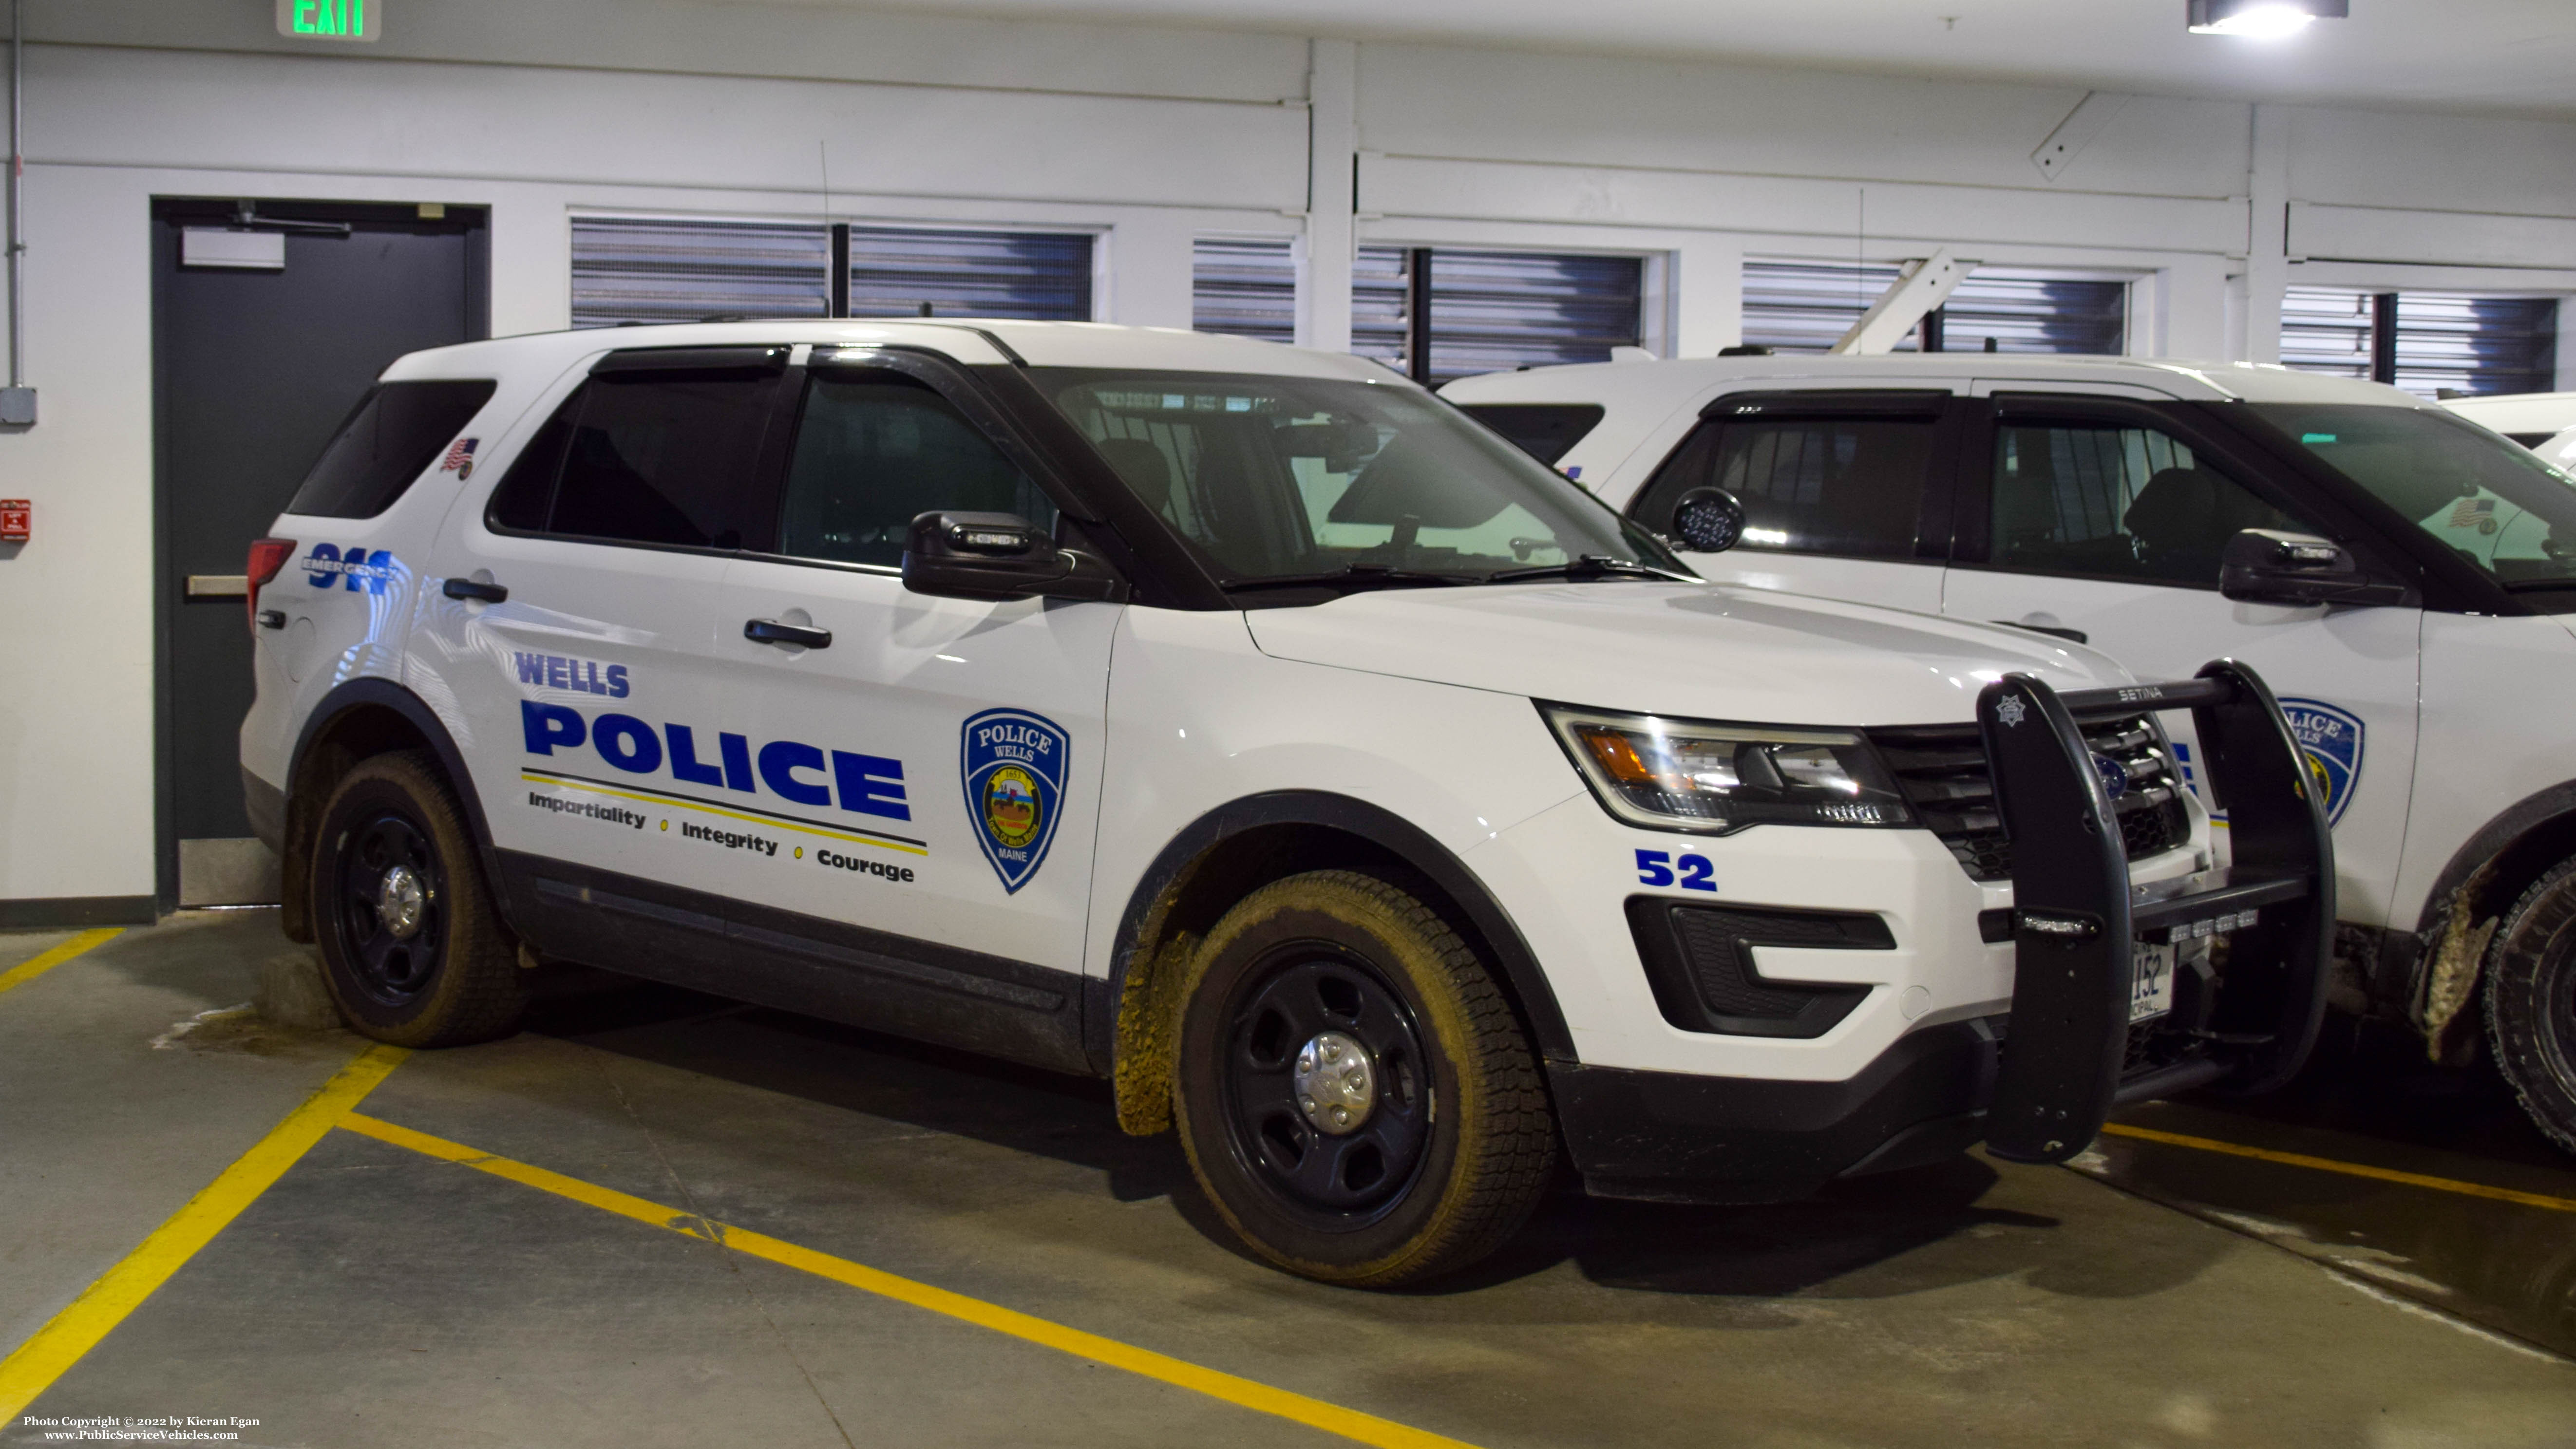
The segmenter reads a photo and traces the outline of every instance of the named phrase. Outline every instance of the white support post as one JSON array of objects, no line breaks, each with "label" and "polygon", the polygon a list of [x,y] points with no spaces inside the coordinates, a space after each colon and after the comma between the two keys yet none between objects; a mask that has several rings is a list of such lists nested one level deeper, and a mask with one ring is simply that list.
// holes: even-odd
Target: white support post
[{"label": "white support post", "polygon": [[2561,298],[2557,305],[2557,356],[2555,388],[2563,391],[2576,389],[2576,309],[2568,298]]},{"label": "white support post", "polygon": [[1673,299],[1674,333],[1673,357],[1707,357],[1742,342],[1742,295],[1743,253],[1741,245],[1728,238],[1711,237],[1686,240],[1672,252],[1667,285]]},{"label": "white support post", "polygon": [[2249,174],[2249,225],[2241,358],[2256,363],[2279,363],[2283,304],[2289,276],[2287,226],[2290,197],[2289,116],[2278,106],[2258,105],[2252,108],[2251,163]]},{"label": "white support post", "polygon": [[1100,319],[1128,325],[1189,329],[1194,323],[1194,235],[1185,216],[1158,213],[1120,220],[1106,237],[1109,294]]},{"label": "white support post", "polygon": [[1350,40],[1311,40],[1308,85],[1310,133],[1309,182],[1305,231],[1300,248],[1295,341],[1300,345],[1334,351],[1350,350],[1352,273],[1355,259],[1355,200],[1358,135],[1357,113],[1358,45]]}]

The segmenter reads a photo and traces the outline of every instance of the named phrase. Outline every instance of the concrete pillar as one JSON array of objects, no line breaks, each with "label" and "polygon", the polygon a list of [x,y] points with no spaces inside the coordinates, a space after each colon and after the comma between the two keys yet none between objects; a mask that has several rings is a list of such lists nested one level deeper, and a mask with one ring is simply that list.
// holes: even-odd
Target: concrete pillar
[{"label": "concrete pillar", "polygon": [[1298,249],[1298,297],[1295,341],[1300,345],[1335,351],[1350,350],[1351,282],[1355,251],[1355,167],[1359,141],[1357,116],[1358,48],[1356,42],[1318,39],[1310,42],[1309,102],[1310,144],[1306,227]]}]

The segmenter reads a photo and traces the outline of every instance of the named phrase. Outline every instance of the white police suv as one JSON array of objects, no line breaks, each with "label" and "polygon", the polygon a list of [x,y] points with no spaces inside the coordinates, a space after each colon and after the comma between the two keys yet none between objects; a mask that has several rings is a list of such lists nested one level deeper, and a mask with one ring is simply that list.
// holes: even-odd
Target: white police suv
[{"label": "white police suv", "polygon": [[[1252,1248],[1295,1273],[1387,1285],[1469,1263],[1515,1229],[1563,1152],[1595,1193],[1683,1200],[1770,1199],[1988,1143],[2027,1161],[2071,1156],[2114,1102],[2210,1082],[2259,1091],[2295,1069],[2317,1030],[2333,906],[2329,835],[2280,710],[2253,671],[2222,661],[2179,684],[2139,685],[2094,652],[2038,634],[1701,582],[1657,538],[1411,383],[1367,361],[1233,339],[1083,325],[931,322],[714,324],[520,337],[405,357],[355,411],[251,561],[259,695],[241,735],[250,813],[287,862],[286,930],[316,942],[346,1020],[379,1039],[429,1047],[509,1033],[544,961],[581,962],[1069,1071],[1109,1075],[1128,1131],[1175,1127],[1212,1202]],[[2187,709],[2236,815],[2236,863],[2221,868],[2157,719]]]},{"label": "white police suv", "polygon": [[[2151,677],[2217,654],[2251,662],[2279,687],[2335,826],[2341,921],[2337,1004],[2412,1022],[2446,1058],[2474,1050],[2483,981],[2485,1040],[2535,1122],[2576,1152],[2576,865],[2576,478],[2541,455],[2394,388],[2259,366],[2064,357],[1941,356],[1743,357],[1547,369],[1453,382],[1445,395],[1540,451],[1637,523],[1669,530],[1680,499],[1713,486],[1742,500],[1742,547],[1721,557],[1686,554],[1709,578],[2023,626],[2102,649]],[[2203,742],[2177,731],[2187,780]]]}]

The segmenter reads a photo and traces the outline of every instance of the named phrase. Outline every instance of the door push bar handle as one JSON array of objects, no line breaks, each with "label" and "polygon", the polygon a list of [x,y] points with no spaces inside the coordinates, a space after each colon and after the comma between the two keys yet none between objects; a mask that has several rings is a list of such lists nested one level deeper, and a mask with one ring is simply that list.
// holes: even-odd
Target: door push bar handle
[{"label": "door push bar handle", "polygon": [[509,595],[508,588],[497,584],[452,577],[444,581],[442,591],[446,598],[461,600],[472,600],[495,604],[505,602]]},{"label": "door push bar handle", "polygon": [[767,619],[755,619],[745,622],[744,638],[757,642],[822,649],[830,646],[833,636],[830,630],[789,624]]}]

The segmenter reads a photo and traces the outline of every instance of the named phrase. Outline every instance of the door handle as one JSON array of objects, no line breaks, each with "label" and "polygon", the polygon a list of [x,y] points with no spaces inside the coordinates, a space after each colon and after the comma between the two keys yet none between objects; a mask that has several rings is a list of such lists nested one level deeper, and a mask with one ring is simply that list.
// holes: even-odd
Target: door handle
[{"label": "door handle", "polygon": [[446,598],[461,600],[474,600],[494,604],[505,602],[509,595],[508,588],[497,584],[452,577],[444,581],[442,591]]},{"label": "door handle", "polygon": [[745,638],[757,642],[821,649],[830,647],[833,636],[830,630],[789,624],[767,619],[754,619],[746,622],[743,633]]}]

